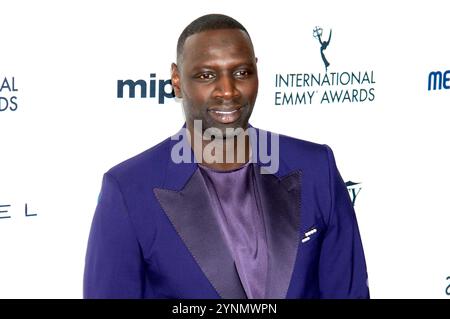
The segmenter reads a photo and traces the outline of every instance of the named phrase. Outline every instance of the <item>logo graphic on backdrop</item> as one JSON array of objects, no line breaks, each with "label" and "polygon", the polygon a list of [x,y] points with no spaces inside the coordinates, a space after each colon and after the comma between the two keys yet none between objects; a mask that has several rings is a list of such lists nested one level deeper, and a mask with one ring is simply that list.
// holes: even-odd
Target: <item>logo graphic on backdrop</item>
[{"label": "logo graphic on backdrop", "polygon": [[4,76],[3,79],[0,77],[1,84],[0,89],[0,112],[7,111],[16,111],[18,107],[17,100],[17,94],[18,90],[16,86],[15,76],[9,77]]},{"label": "logo graphic on backdrop", "polygon": [[[11,205],[9,204],[0,204],[0,220],[5,219],[9,219],[11,218],[11,214],[10,209]],[[28,204],[26,202],[24,208],[23,212],[25,217],[30,217],[37,216],[37,214],[36,213],[32,213],[28,208]]]},{"label": "logo graphic on backdrop", "polygon": [[[322,27],[316,26],[313,30],[313,37],[319,41],[321,57],[325,68],[325,73],[315,71],[311,72],[307,72],[299,70],[292,70],[292,72],[275,73],[275,80],[274,103],[277,106],[293,106],[302,105],[325,104],[360,103],[366,103],[375,101],[375,76],[373,70],[355,70],[351,69],[337,70],[330,64],[328,53],[326,57],[324,52],[328,47],[331,41],[332,29],[330,29],[327,41],[324,40],[324,32]],[[333,43],[333,47],[340,44]],[[349,48],[347,51],[351,53],[352,52]],[[306,61],[305,65],[309,65]]]},{"label": "logo graphic on backdrop", "polygon": [[450,89],[450,70],[448,70],[443,72],[439,71],[433,71],[429,73],[428,80],[428,91],[433,90]]},{"label": "logo graphic on backdrop", "polygon": [[361,183],[357,183],[350,181],[349,181],[345,183],[345,184],[349,193],[350,197],[352,201],[353,206],[355,206],[356,199],[358,195],[361,190],[361,186],[360,188]]},{"label": "logo graphic on backdrop", "polygon": [[332,31],[330,28],[329,38],[328,36],[328,41],[322,41],[323,28],[316,26],[313,30],[313,34],[314,38],[317,38],[321,46],[320,48],[321,56],[325,66],[325,72],[327,72],[327,69],[330,64],[326,58],[323,51],[327,48],[330,42],[331,38]]},{"label": "logo graphic on backdrop", "polygon": [[446,288],[446,295],[449,296],[450,296],[450,277],[449,275],[446,279],[448,284]]},{"label": "logo graphic on backdrop", "polygon": [[[166,99],[171,99],[175,97],[173,89],[171,83],[171,79],[156,79],[156,73],[150,73],[148,80],[144,79],[133,80],[129,79],[125,80],[117,80],[117,98],[123,99],[124,98],[132,99],[137,98],[157,98],[159,104],[164,104],[166,101]],[[137,95],[135,94],[139,91]],[[156,85],[158,82],[158,86]]]}]

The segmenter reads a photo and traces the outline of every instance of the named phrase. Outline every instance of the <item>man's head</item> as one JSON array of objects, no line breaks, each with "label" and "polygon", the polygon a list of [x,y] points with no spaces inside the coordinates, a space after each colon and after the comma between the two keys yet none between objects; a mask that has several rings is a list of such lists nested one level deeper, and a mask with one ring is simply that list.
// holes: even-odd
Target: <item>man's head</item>
[{"label": "man's head", "polygon": [[177,64],[172,64],[172,83],[176,96],[183,99],[183,106],[186,118],[187,126],[192,132],[194,120],[201,120],[203,130],[213,127],[219,128],[225,134],[225,128],[246,128],[255,103],[258,89],[258,80],[256,62],[252,44],[249,34],[240,23],[228,16],[216,14],[212,14],[198,18],[186,27],[179,37],[177,48]]}]

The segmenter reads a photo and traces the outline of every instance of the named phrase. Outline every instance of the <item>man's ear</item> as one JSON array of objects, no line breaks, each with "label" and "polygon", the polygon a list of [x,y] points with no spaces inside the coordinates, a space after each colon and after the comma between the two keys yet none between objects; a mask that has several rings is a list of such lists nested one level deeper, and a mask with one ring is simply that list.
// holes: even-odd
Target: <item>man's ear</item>
[{"label": "man's ear", "polygon": [[174,89],[175,95],[178,98],[182,98],[182,95],[180,87],[180,76],[178,66],[174,63],[172,63],[171,66],[171,81],[173,89]]}]

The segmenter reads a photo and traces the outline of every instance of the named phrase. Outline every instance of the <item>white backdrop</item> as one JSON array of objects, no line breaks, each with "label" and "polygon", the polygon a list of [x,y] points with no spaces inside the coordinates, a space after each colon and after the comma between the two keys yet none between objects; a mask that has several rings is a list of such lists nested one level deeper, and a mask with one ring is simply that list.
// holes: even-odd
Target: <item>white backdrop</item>
[{"label": "white backdrop", "polygon": [[[367,260],[372,298],[447,298],[446,289],[450,282],[449,226],[450,154],[447,140],[450,133],[450,90],[427,91],[428,73],[450,69],[450,43],[448,39],[448,1],[427,1],[419,5],[406,1],[376,3],[372,1],[218,1],[89,1],[0,1],[0,85],[6,77],[11,87],[13,77],[16,91],[11,92],[3,85],[0,96],[6,99],[16,96],[17,110],[0,111],[0,270],[0,298],[81,298],[84,258],[90,225],[95,208],[103,173],[116,164],[152,146],[177,131],[183,123],[181,105],[172,99],[158,105],[157,98],[117,98],[117,80],[144,79],[148,82],[150,73],[156,73],[156,80],[169,78],[170,64],[175,58],[176,42],[181,31],[192,20],[206,13],[222,13],[230,15],[244,24],[252,37],[258,59],[260,86],[259,95],[251,121],[254,126],[332,146],[343,180],[359,182],[361,189],[355,204]],[[275,106],[275,75],[290,73],[325,73],[318,42],[312,31],[315,26],[323,27],[325,37],[332,28],[331,42],[324,52],[331,64],[327,72],[374,71],[374,102]]]}]

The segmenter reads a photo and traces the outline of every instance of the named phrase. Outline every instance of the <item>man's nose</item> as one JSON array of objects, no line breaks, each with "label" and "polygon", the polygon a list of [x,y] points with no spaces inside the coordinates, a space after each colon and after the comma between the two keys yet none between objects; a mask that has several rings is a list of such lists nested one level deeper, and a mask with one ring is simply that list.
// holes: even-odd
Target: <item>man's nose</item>
[{"label": "man's nose", "polygon": [[215,97],[220,98],[227,100],[232,99],[238,96],[239,96],[239,92],[236,86],[236,84],[235,80],[232,76],[228,76],[224,75],[219,78],[216,82],[215,95]]}]

